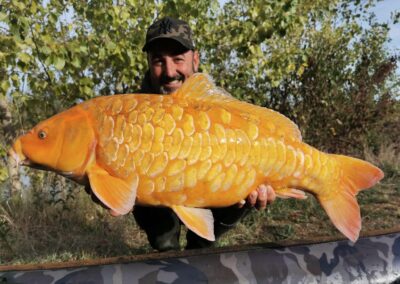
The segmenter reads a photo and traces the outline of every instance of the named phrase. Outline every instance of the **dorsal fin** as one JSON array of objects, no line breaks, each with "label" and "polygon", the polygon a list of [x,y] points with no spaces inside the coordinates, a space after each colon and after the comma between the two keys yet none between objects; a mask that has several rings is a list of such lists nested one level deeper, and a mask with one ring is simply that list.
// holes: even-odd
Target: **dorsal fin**
[{"label": "dorsal fin", "polygon": [[251,116],[259,118],[262,121],[271,123],[275,125],[283,135],[284,137],[288,136],[300,140],[302,140],[301,134],[296,124],[283,115],[273,110],[237,100],[224,90],[216,86],[209,75],[201,73],[196,73],[186,80],[184,84],[175,92],[171,95],[177,98],[183,98],[189,100],[201,101],[201,102],[218,105],[224,108],[228,111],[233,111],[247,114]]}]

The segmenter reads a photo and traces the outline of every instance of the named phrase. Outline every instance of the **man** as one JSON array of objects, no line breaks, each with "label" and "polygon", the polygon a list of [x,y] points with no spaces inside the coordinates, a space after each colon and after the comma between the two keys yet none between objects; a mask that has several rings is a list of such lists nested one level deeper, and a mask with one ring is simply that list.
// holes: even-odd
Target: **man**
[{"label": "man", "polygon": [[[195,48],[192,38],[192,32],[187,22],[167,17],[153,23],[147,31],[146,40],[143,51],[147,52],[147,57],[149,69],[143,81],[141,92],[147,93],[170,94],[179,88],[185,80],[198,71],[200,61],[198,52]],[[179,249],[180,221],[170,208],[160,208],[136,206],[133,213],[138,224],[146,233],[151,246],[160,251]],[[248,212],[250,207],[256,207],[260,209],[265,209],[267,202],[272,202],[275,198],[275,194],[271,186],[261,185],[250,194],[247,201],[243,201],[237,205],[226,208],[213,209],[214,223],[214,229],[216,238],[231,228]],[[208,247],[213,244],[209,241],[204,239],[189,230],[187,236],[187,249]]]}]

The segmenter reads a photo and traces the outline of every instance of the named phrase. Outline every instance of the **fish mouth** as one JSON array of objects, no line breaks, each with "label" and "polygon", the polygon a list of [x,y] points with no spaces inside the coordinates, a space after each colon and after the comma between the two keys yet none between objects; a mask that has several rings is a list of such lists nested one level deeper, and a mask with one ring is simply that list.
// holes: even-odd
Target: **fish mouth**
[{"label": "fish mouth", "polygon": [[23,154],[22,150],[22,146],[20,140],[17,140],[9,151],[8,153],[9,161],[10,161],[17,165],[24,165],[28,166],[32,164],[31,163],[29,159]]},{"label": "fish mouth", "polygon": [[8,152],[8,155],[9,161],[13,161],[15,164],[19,165],[23,165],[27,163],[28,161],[27,157],[22,152],[21,140],[17,140],[12,147]]}]

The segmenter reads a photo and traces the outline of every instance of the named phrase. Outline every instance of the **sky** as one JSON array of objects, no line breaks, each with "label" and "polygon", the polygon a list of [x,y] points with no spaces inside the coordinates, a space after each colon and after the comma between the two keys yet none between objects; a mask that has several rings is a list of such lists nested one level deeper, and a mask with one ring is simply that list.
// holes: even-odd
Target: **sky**
[{"label": "sky", "polygon": [[[396,10],[400,12],[400,0],[383,0],[385,1],[378,2],[375,8],[370,9],[375,13],[377,18],[379,22],[386,22],[390,23],[391,12],[392,13]],[[390,31],[389,36],[392,40],[388,45],[390,49],[397,49],[397,53],[400,53],[400,23],[399,23],[395,25],[390,25]]]}]

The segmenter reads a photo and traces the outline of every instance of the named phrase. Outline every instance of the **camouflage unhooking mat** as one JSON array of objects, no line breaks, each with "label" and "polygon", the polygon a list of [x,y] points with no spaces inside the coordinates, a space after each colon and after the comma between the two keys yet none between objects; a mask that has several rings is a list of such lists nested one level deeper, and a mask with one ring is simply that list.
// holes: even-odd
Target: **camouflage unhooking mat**
[{"label": "camouflage unhooking mat", "polygon": [[394,230],[365,235],[354,244],[346,240],[322,240],[310,242],[294,243],[266,244],[237,247],[162,253],[75,262],[31,265],[0,266],[0,283],[38,283],[42,284],[53,283],[92,283],[96,284],[107,283],[119,284],[132,283],[263,283],[400,283],[400,227]]}]

